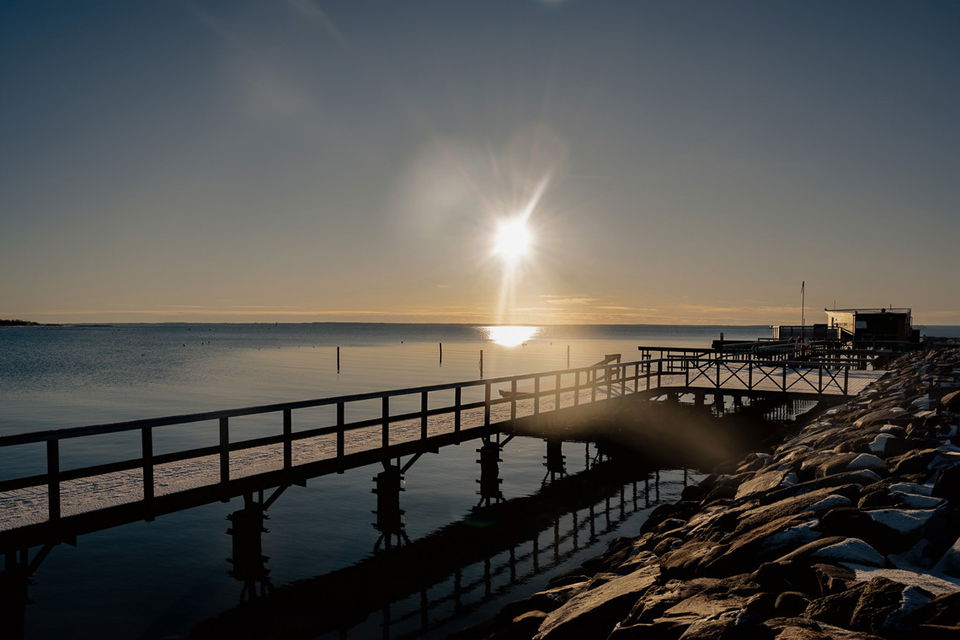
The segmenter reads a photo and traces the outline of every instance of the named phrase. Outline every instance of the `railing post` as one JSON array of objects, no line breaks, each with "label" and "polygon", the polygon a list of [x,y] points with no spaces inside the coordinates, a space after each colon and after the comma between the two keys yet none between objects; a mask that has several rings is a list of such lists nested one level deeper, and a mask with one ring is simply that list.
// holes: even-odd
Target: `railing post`
[{"label": "railing post", "polygon": [[59,520],[61,515],[60,494],[59,463],[59,440],[48,440],[46,445],[47,453],[48,498],[48,516],[50,521],[55,521]]},{"label": "railing post", "polygon": [[225,484],[229,482],[230,471],[229,464],[229,417],[222,417],[219,419],[220,463],[220,479],[221,483]]},{"label": "railing post", "polygon": [[517,382],[516,378],[511,380],[511,395],[510,414],[510,418],[513,422],[516,418],[516,404]]},{"label": "railing post", "polygon": [[289,470],[292,465],[292,420],[291,409],[283,409],[283,465],[285,470]]},{"label": "railing post", "polygon": [[462,393],[462,388],[458,385],[455,389],[455,416],[454,429],[455,433],[459,433],[461,429],[461,415]]},{"label": "railing post", "polygon": [[345,422],[345,405],[342,401],[337,403],[336,408],[337,431],[336,436],[337,458],[342,460],[345,454],[345,432],[344,428]]},{"label": "railing post", "polygon": [[556,377],[555,400],[555,410],[559,410],[561,407],[561,374],[557,372]]},{"label": "railing post", "polygon": [[657,369],[657,387],[658,389],[662,387],[662,378],[663,360],[659,358]]},{"label": "railing post", "polygon": [[784,361],[782,375],[782,382],[783,392],[787,392],[787,366],[788,366],[786,361]]},{"label": "railing post", "polygon": [[598,381],[597,369],[595,366],[590,373],[591,386],[590,393],[590,400],[591,404],[596,402],[596,397]]},{"label": "railing post", "polygon": [[754,362],[751,358],[748,365],[748,390],[753,390],[753,370]]},{"label": "railing post", "polygon": [[491,384],[489,381],[485,383],[484,402],[484,426],[489,426],[490,422],[491,404],[490,406],[491,398]]},{"label": "railing post", "polygon": [[574,392],[574,406],[579,406],[580,402],[580,370],[575,371]]},{"label": "railing post", "polygon": [[389,445],[389,396],[385,395],[382,398],[382,426],[381,443],[383,448],[387,448]]},{"label": "railing post", "polygon": [[636,394],[639,389],[639,378],[640,377],[639,370],[640,367],[638,363],[634,365],[634,384],[633,393]]},{"label": "railing post", "polygon": [[817,394],[824,394],[823,383],[823,366],[822,364],[818,366],[818,383]]},{"label": "railing post", "polygon": [[539,416],[540,410],[540,404],[541,382],[541,377],[538,373],[534,379],[534,414]]},{"label": "railing post", "polygon": [[141,427],[141,454],[143,465],[142,469],[143,485],[143,500],[148,501],[152,500],[154,496],[154,475],[153,454],[152,427]]},{"label": "railing post", "polygon": [[849,370],[849,366],[844,367],[844,395],[848,395],[848,386]]},{"label": "railing post", "polygon": [[721,387],[720,354],[717,354],[715,359],[716,371],[716,388],[718,389]]},{"label": "railing post", "polygon": [[428,419],[427,420],[428,402],[428,392],[424,390],[421,394],[421,419],[420,423],[421,439],[426,439],[427,435]]}]

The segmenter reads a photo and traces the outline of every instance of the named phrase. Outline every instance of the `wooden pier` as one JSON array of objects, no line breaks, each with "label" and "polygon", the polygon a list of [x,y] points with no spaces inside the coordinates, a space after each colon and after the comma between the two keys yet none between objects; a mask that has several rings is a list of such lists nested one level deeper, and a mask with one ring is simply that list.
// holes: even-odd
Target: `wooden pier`
[{"label": "wooden pier", "polygon": [[[411,455],[406,467],[424,453],[449,445],[507,430],[519,420],[532,420],[586,405],[613,402],[626,396],[640,395],[652,398],[672,394],[717,394],[754,398],[776,396],[786,399],[842,399],[855,394],[881,373],[872,371],[850,371],[859,365],[852,361],[766,360],[718,351],[657,348],[657,356],[629,362],[606,361],[592,366],[250,407],[1,436],[0,450],[21,445],[43,445],[46,472],[0,481],[0,499],[11,505],[11,499],[34,503],[33,511],[13,513],[6,505],[7,519],[0,518],[0,550],[69,541],[81,534],[271,488],[302,484],[314,477]],[[73,469],[62,469],[60,446],[63,441],[128,432],[140,433],[140,456]],[[215,431],[218,445],[155,453],[155,435],[168,426],[207,422]],[[238,440],[231,438],[231,426],[237,418],[256,415],[274,416],[278,434]],[[86,489],[91,482],[125,489],[126,500],[103,505]],[[298,429],[301,412],[318,407],[332,407],[333,423]],[[377,415],[348,421],[361,403],[377,405]],[[420,407],[412,411],[393,411],[400,401]]]}]

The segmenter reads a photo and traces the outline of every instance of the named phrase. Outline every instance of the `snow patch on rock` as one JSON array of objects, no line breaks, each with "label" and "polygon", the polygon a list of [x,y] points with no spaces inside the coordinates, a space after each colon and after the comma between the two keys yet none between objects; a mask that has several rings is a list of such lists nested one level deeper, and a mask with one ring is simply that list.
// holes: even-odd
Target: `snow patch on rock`
[{"label": "snow patch on rock", "polygon": [[932,485],[924,485],[902,482],[893,484],[889,488],[891,492],[930,496],[932,493]]},{"label": "snow patch on rock", "polygon": [[886,566],[886,559],[870,545],[858,538],[849,538],[843,541],[823,547],[813,552],[810,557],[841,562],[847,562],[878,567]]},{"label": "snow patch on rock", "polygon": [[873,454],[882,455],[885,453],[890,440],[895,440],[896,437],[888,433],[882,433],[877,435],[869,445],[869,449]]},{"label": "snow patch on rock", "polygon": [[883,471],[887,471],[887,465],[885,461],[875,455],[869,454],[860,454],[847,465],[847,470],[862,470]]},{"label": "snow patch on rock", "polygon": [[898,491],[890,491],[901,499],[906,506],[912,509],[935,509],[943,504],[944,500],[927,495],[923,495],[911,493],[907,493]]},{"label": "snow patch on rock", "polygon": [[[879,568],[851,563],[843,563],[847,567],[854,571],[857,581],[868,581],[878,577],[883,577],[902,584],[906,586],[924,590],[935,596],[960,591],[960,579],[940,575],[935,572],[931,573],[913,571],[901,569]],[[908,597],[913,598],[913,593]]]},{"label": "snow patch on rock", "polygon": [[836,494],[831,494],[807,508],[806,510],[817,513],[823,512],[836,507],[849,506],[853,503],[849,499],[844,496]]},{"label": "snow patch on rock", "polygon": [[934,512],[930,510],[881,509],[865,511],[871,518],[875,522],[906,535],[914,533],[923,528]]}]

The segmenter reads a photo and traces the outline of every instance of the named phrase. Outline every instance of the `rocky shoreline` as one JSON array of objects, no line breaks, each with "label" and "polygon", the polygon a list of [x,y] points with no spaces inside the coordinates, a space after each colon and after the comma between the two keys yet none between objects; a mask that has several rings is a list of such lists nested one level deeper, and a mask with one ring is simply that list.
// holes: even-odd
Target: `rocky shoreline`
[{"label": "rocky shoreline", "polygon": [[506,607],[494,620],[460,634],[464,638],[557,640],[574,638],[720,640],[746,639],[797,640],[895,638],[960,638],[960,409],[960,348],[945,348],[905,355],[890,365],[889,373],[849,402],[827,411],[771,452],[752,453],[685,490],[682,501],[655,509],[636,538],[618,538],[603,556],[586,563],[577,572],[555,579],[548,589]]}]

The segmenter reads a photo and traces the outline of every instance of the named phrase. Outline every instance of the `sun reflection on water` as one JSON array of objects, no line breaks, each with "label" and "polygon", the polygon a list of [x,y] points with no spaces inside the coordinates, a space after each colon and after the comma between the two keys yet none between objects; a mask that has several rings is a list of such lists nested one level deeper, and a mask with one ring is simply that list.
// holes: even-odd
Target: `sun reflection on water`
[{"label": "sun reflection on water", "polygon": [[535,337],[539,332],[541,328],[533,326],[502,325],[500,326],[488,326],[482,328],[485,332],[488,339],[498,345],[508,347],[514,347],[522,344]]}]

